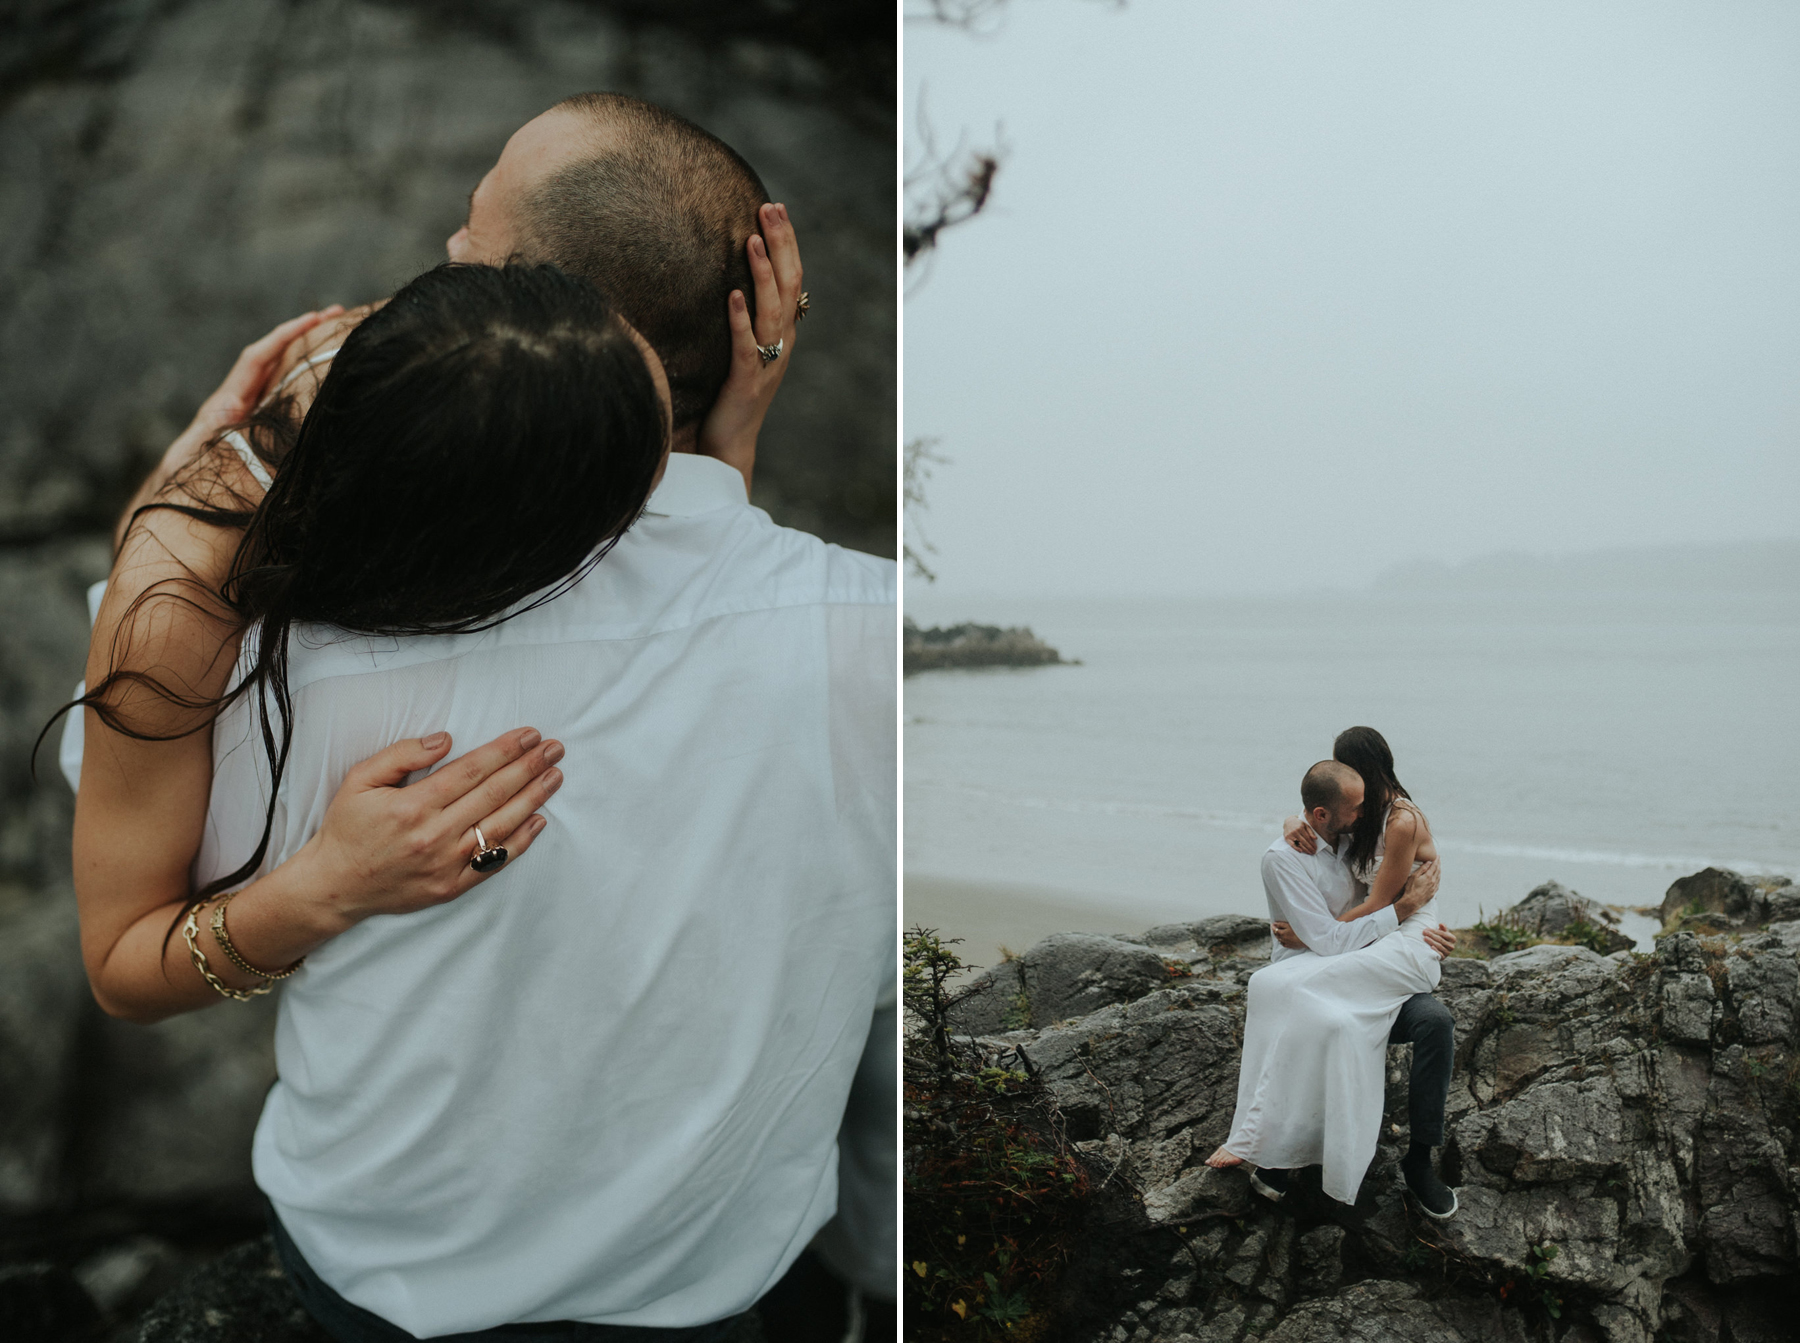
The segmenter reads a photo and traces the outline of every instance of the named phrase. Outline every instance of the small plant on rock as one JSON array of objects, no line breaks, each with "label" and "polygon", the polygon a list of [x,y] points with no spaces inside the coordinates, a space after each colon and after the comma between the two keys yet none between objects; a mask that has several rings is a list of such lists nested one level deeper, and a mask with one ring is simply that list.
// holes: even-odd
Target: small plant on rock
[{"label": "small plant on rock", "polygon": [[1611,936],[1610,930],[1590,923],[1581,919],[1575,919],[1565,926],[1561,934],[1561,940],[1573,945],[1585,947],[1599,954],[1606,954]]},{"label": "small plant on rock", "polygon": [[1530,1247],[1527,1266],[1525,1272],[1532,1285],[1537,1289],[1539,1300],[1552,1319],[1560,1319],[1562,1302],[1546,1281],[1552,1263],[1559,1255],[1559,1247],[1554,1244],[1546,1244]]},{"label": "small plant on rock", "polygon": [[1473,931],[1482,937],[1496,954],[1503,954],[1537,944],[1543,940],[1534,929],[1522,922],[1517,916],[1503,912],[1490,919],[1484,917],[1473,926]]},{"label": "small plant on rock", "polygon": [[907,1338],[915,1343],[981,1343],[1038,1338],[1053,1322],[1048,1293],[1076,1242],[1088,1190],[1087,1173],[1067,1143],[1053,1109],[1022,1056],[985,1051],[952,1031],[949,1017],[963,994],[947,988],[962,967],[952,940],[916,927],[905,936],[904,1160],[906,1295]]}]

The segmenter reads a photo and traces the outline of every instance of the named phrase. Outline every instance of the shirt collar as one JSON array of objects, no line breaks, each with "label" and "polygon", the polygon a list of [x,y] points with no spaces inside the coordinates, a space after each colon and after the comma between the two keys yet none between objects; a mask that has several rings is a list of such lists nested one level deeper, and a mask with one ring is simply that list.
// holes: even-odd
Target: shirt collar
[{"label": "shirt collar", "polygon": [[729,507],[746,505],[748,501],[743,477],[739,471],[715,458],[692,453],[671,453],[668,457],[663,476],[646,504],[645,514],[662,516],[691,516]]}]

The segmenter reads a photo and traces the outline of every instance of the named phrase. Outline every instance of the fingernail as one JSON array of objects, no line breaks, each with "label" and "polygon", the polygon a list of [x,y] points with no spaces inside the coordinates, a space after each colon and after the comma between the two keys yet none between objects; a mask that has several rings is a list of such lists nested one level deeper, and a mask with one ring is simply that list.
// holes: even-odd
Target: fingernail
[{"label": "fingernail", "polygon": [[744,309],[746,301],[741,291],[737,290],[733,290],[731,294],[731,303],[734,309]]},{"label": "fingernail", "polygon": [[755,251],[759,254],[766,254],[766,250],[763,239],[760,235],[752,235],[751,243]]},{"label": "fingernail", "polygon": [[561,771],[556,769],[550,769],[541,776],[545,792],[554,792],[560,787],[564,777]]},{"label": "fingernail", "polygon": [[784,223],[788,222],[788,212],[785,204],[779,204],[777,208],[781,219]]},{"label": "fingernail", "polygon": [[540,815],[536,815],[532,818],[533,826],[533,836],[541,832],[547,824],[547,818]]},{"label": "fingernail", "polygon": [[440,731],[422,738],[420,743],[423,748],[429,750],[438,749],[448,741],[448,733]]},{"label": "fingernail", "polygon": [[534,728],[525,730],[519,741],[520,748],[527,751],[534,747],[542,740],[541,733]]},{"label": "fingernail", "polygon": [[565,747],[559,742],[553,741],[546,746],[544,753],[544,757],[547,762],[553,764],[560,760],[565,755]]}]

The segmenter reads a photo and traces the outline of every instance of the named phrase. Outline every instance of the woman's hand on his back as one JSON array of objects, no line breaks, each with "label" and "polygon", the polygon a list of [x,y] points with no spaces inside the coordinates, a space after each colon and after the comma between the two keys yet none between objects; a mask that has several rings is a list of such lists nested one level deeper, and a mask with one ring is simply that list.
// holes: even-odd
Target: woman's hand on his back
[{"label": "woman's hand on his back", "polygon": [[294,858],[308,866],[300,888],[311,892],[327,925],[345,929],[375,914],[404,914],[454,900],[487,879],[469,866],[477,849],[476,826],[487,843],[508,849],[507,867],[517,861],[548,822],[537,811],[561,785],[563,745],[527,727],[509,732],[408,786],[405,778],[442,760],[452,744],[446,733],[399,742],[351,769],[331,802],[319,832]]},{"label": "woman's hand on his back", "polygon": [[1317,848],[1317,836],[1305,822],[1297,816],[1286,817],[1283,823],[1283,837],[1292,848],[1303,854],[1313,854]]},{"label": "woman's hand on his back", "polygon": [[[701,454],[713,456],[740,470],[749,489],[761,425],[793,355],[803,275],[797,239],[784,205],[764,204],[759,211],[760,235],[751,235],[747,245],[757,308],[753,324],[742,292],[734,290],[727,303],[732,340],[731,374],[699,431],[697,449]],[[781,355],[765,362],[757,346],[771,347],[780,342]]]},{"label": "woman's hand on his back", "polygon": [[1441,870],[1438,860],[1432,859],[1423,863],[1411,874],[1394,905],[1396,917],[1403,922],[1429,902],[1437,893],[1441,879]]}]

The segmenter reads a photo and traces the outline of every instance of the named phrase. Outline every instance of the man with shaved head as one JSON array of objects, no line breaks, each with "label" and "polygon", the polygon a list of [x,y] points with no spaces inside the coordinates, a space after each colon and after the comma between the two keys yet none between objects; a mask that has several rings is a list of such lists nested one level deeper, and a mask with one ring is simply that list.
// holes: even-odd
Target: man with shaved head
[{"label": "man with shaved head", "polygon": [[[276,1250],[305,1307],[341,1343],[443,1336],[716,1343],[813,1247],[809,1275],[837,1274],[830,1309],[843,1312],[850,1283],[879,1311],[894,1289],[895,950],[893,946],[895,565],[781,527],[747,504],[751,461],[700,456],[701,440],[735,445],[748,435],[714,432],[745,398],[720,399],[747,308],[763,370],[791,355],[794,319],[807,307],[790,223],[752,168],[718,138],[672,113],[618,94],[567,98],[521,128],[471,194],[466,222],[446,243],[453,263],[547,262],[593,283],[655,351],[669,382],[672,453],[640,519],[609,554],[601,577],[629,570],[604,624],[542,621],[537,641],[500,635],[487,650],[521,702],[556,673],[581,707],[569,723],[546,723],[597,791],[558,795],[569,813],[518,872],[513,899],[572,901],[600,927],[628,929],[575,984],[522,961],[509,992],[546,1013],[540,1037],[557,1043],[556,1112],[530,1111],[492,1063],[509,1052],[449,1028],[433,1036],[434,1004],[468,997],[453,964],[388,1009],[381,956],[365,956],[368,991],[335,999],[367,1013],[396,1064],[356,1085],[356,1106],[310,1104],[331,1059],[295,1054],[294,992],[284,996],[277,1093],[296,1100],[257,1130],[256,1177],[270,1200]],[[301,415],[364,309],[324,322],[290,347],[275,375]],[[722,940],[705,900],[730,900],[780,952]],[[818,1332],[772,1315],[762,1318],[770,1338]],[[453,1085],[473,1097],[451,1118],[440,1101]],[[559,836],[570,862],[537,881]],[[424,1041],[430,1066],[408,1066],[406,1047]],[[601,1066],[645,1051],[655,1066]],[[418,942],[396,919],[396,954]],[[570,663],[544,662],[563,647],[582,650]],[[754,423],[778,379],[763,378]],[[449,698],[454,670],[429,683]],[[681,991],[689,977],[719,993]]]},{"label": "man with shaved head", "polygon": [[[497,264],[511,258],[550,263],[593,282],[658,353],[670,383],[675,452],[695,452],[698,429],[728,376],[731,346],[726,314],[731,291],[743,292],[755,318],[755,295],[746,247],[759,247],[763,207],[786,218],[785,207],[773,206],[759,176],[740,155],[708,132],[666,109],[615,93],[585,93],[566,98],[518,129],[470,195],[465,223],[445,244],[452,262]],[[280,375],[336,344],[369,310],[357,309],[319,327],[290,348]]]},{"label": "man with shaved head", "polygon": [[[1312,853],[1301,852],[1279,837],[1262,856],[1261,870],[1275,943],[1271,964],[1306,954],[1331,957],[1362,952],[1393,932],[1435,896],[1439,873],[1434,862],[1412,875],[1395,903],[1347,923],[1338,917],[1358,902],[1357,884],[1341,853],[1363,805],[1366,785],[1357,771],[1333,759],[1314,763],[1301,780],[1302,818],[1319,840]],[[1429,993],[1416,993],[1404,1002],[1392,1030],[1391,1043],[1415,1043],[1409,1090],[1414,1138],[1442,1127],[1454,1053],[1453,1025],[1447,1010]],[[1262,1168],[1251,1171],[1252,1184],[1264,1195],[1278,1200],[1287,1188],[1289,1170]],[[1454,948],[1455,936],[1441,926],[1425,932],[1424,939],[1441,957]],[[1433,1188],[1426,1211],[1448,1206],[1454,1212],[1455,1196]],[[1216,1153],[1214,1165],[1235,1164],[1235,1158],[1220,1160]]]}]

